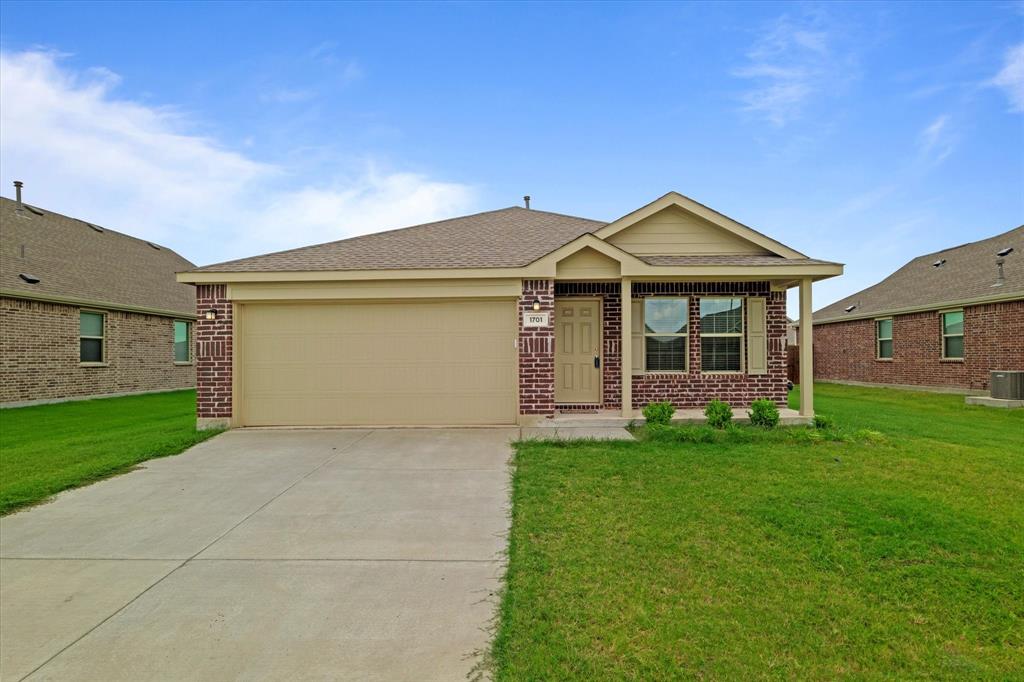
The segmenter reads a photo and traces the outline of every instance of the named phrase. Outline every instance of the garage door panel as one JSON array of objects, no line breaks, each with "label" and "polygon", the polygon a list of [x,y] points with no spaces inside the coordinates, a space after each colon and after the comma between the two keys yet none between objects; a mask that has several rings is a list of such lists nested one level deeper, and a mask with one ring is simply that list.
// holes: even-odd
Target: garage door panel
[{"label": "garage door panel", "polygon": [[516,313],[513,301],[451,301],[359,304],[244,304],[241,362],[242,419],[246,425],[514,424],[516,412]]}]

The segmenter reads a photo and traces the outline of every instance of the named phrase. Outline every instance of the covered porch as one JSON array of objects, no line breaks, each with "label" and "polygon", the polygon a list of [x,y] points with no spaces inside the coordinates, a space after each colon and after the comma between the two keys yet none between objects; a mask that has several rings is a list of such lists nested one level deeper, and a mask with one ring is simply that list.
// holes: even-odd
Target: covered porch
[{"label": "covered porch", "polygon": [[[807,277],[796,282],[750,279],[750,275],[721,279],[620,278],[616,280],[554,281],[543,305],[540,297],[533,301],[551,314],[553,367],[552,407],[545,415],[523,420],[521,424],[549,422],[620,425],[641,418],[643,405],[666,400],[675,404],[680,423],[702,423],[704,405],[715,397],[733,405],[737,419],[746,418],[745,408],[754,400],[767,397],[775,401],[786,423],[807,423],[813,416],[813,387],[801,393],[800,410],[790,410],[787,405],[786,352],[786,293],[792,283],[799,291],[801,306],[809,316],[812,279]],[[653,305],[675,305],[683,319],[673,335],[664,335],[664,328],[644,319],[645,306],[650,316]],[[705,303],[732,304],[736,327],[733,334],[713,334],[713,318],[731,311],[707,313]],[[810,384],[812,369],[811,338],[801,330],[802,384]],[[722,341],[733,341],[732,353],[709,357]],[[676,354],[661,352],[657,341],[667,341]]]}]

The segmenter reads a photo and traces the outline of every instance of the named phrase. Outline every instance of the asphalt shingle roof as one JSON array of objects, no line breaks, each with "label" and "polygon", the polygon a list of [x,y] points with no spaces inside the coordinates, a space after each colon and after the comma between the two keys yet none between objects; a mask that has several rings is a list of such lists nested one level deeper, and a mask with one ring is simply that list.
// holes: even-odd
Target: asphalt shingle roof
[{"label": "asphalt shingle roof", "polygon": [[506,208],[409,227],[211,265],[198,268],[198,272],[244,272],[403,269],[522,267],[580,236],[601,229],[605,222],[518,207]]},{"label": "asphalt shingle roof", "polygon": [[[176,282],[175,273],[193,268],[193,264],[170,249],[80,220],[30,206],[19,207],[14,200],[0,197],[0,289],[45,297],[50,296],[133,307],[137,307],[195,315],[195,287]],[[39,283],[31,284],[20,278],[21,273],[39,278]]]},{"label": "asphalt shingle roof", "polygon": [[[832,322],[869,315],[879,315],[902,309],[917,308],[995,295],[1020,293],[1024,298],[1024,225],[993,237],[917,257],[877,284],[816,311],[813,315],[814,322]],[[997,287],[997,251],[1013,246],[1014,251],[1004,258],[1004,283]],[[844,310],[851,305],[857,306],[847,314]],[[946,261],[938,268],[934,264],[942,260]]]}]

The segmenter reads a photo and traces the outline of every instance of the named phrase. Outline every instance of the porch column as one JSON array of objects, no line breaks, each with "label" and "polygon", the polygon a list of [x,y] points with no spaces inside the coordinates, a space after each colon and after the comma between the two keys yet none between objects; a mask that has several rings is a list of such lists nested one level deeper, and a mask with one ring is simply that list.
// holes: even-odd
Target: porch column
[{"label": "porch column", "polygon": [[632,305],[632,279],[624,276],[621,280],[621,339],[620,343],[621,349],[620,357],[621,365],[621,409],[623,418],[632,418],[633,414],[632,407],[632,350],[631,346],[632,334],[632,323],[631,319]]},{"label": "porch column", "polygon": [[802,416],[813,416],[813,335],[812,312],[812,280],[808,278],[802,278],[799,287],[800,320],[799,329],[799,370],[800,400],[799,411]]}]

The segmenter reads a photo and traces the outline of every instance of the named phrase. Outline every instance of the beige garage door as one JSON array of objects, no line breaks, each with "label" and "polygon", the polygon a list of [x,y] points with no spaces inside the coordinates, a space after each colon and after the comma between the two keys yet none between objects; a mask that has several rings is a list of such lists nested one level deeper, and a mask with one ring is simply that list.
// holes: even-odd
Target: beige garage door
[{"label": "beige garage door", "polygon": [[242,305],[240,318],[240,418],[244,425],[467,425],[512,424],[516,417],[516,311],[514,301],[487,301],[291,304],[254,303]]}]

